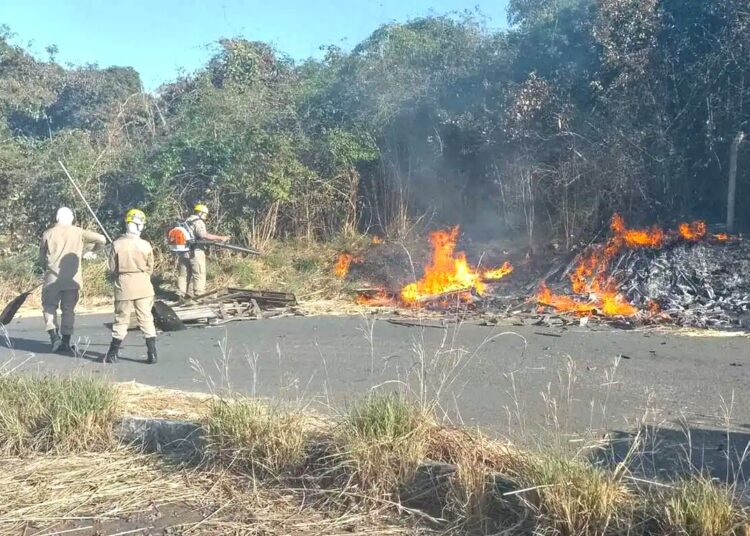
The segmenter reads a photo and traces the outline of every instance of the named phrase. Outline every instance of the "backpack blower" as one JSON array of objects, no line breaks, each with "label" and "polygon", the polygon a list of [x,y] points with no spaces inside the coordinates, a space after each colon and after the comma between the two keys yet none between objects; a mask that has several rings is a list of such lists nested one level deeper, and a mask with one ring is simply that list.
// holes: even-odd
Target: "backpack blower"
[{"label": "backpack blower", "polygon": [[167,242],[170,249],[173,253],[186,253],[197,247],[212,247],[253,255],[262,255],[257,251],[239,246],[220,242],[201,240],[196,239],[188,223],[186,222],[179,222],[167,232]]}]

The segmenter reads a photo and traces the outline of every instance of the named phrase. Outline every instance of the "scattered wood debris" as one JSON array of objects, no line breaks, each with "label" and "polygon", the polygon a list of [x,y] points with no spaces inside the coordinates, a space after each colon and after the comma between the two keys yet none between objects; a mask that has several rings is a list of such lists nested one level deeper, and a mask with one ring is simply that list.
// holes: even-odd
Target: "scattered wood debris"
[{"label": "scattered wood debris", "polygon": [[296,305],[297,301],[294,294],[282,292],[264,290],[233,288],[229,287],[214,290],[193,299],[191,304],[175,307],[176,314],[184,322],[202,322],[209,325],[220,325],[234,321],[260,319],[283,313],[286,308]]},{"label": "scattered wood debris", "polygon": [[[191,302],[182,304],[174,303],[169,304],[179,320],[188,325],[208,325],[215,326],[235,321],[260,319],[291,315],[297,301],[294,294],[274,291],[249,289],[229,288],[220,288],[196,297]],[[130,322],[129,329],[136,329],[137,324],[133,314]]]}]

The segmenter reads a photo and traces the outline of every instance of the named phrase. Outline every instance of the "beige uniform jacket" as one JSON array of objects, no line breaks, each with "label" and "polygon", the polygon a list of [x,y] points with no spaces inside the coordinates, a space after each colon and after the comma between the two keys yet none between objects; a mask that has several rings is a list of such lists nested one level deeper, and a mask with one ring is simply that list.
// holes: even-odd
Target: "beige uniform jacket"
[{"label": "beige uniform jacket", "polygon": [[[208,233],[206,223],[200,217],[196,215],[191,215],[186,221],[186,223],[192,231],[193,235],[196,240],[204,240]],[[196,246],[194,249],[204,250],[204,248],[200,246]]]},{"label": "beige uniform jacket", "polygon": [[80,289],[82,281],[80,269],[82,256],[85,250],[94,250],[106,245],[106,239],[103,235],[85,230],[73,225],[63,225],[57,224],[46,231],[43,235],[40,250],[40,263],[45,269],[44,286],[54,285],[57,290],[73,290]]},{"label": "beige uniform jacket", "polygon": [[129,234],[124,234],[114,242],[109,260],[109,269],[115,276],[115,301],[134,300],[155,296],[151,278],[154,267],[154,259],[152,247],[148,242],[135,235]]}]

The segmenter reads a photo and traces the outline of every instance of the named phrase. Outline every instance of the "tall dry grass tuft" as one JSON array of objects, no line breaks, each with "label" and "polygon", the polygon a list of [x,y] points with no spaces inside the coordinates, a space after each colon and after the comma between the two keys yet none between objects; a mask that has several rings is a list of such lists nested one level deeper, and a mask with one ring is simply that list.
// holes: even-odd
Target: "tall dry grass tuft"
[{"label": "tall dry grass tuft", "polygon": [[0,453],[7,455],[23,455],[33,452],[70,452],[103,450],[112,445],[112,425],[116,416],[118,397],[115,387],[100,379],[89,377],[46,377],[5,375],[0,377]]},{"label": "tall dry grass tuft", "polygon": [[374,394],[354,406],[338,427],[335,435],[336,459],[348,480],[347,487],[354,487],[363,497],[376,499],[397,500],[400,488],[412,480],[419,464],[425,457],[427,446],[427,432],[433,419],[401,396],[394,394]]},{"label": "tall dry grass tuft", "polygon": [[667,535],[728,536],[744,536],[750,533],[750,527],[747,513],[740,505],[732,490],[726,486],[716,483],[706,476],[699,475],[684,481],[675,488],[655,501],[656,509],[653,518],[660,520],[660,533]]},{"label": "tall dry grass tuft", "polygon": [[516,497],[506,498],[502,492],[517,488],[514,482],[510,481],[504,476],[526,463],[526,458],[520,450],[514,449],[507,444],[489,438],[477,430],[455,428],[435,427],[428,434],[427,459],[454,465],[456,471],[450,482],[445,499],[444,515],[466,529],[484,534],[497,532],[502,527],[518,526],[522,523],[523,515],[518,506]]},{"label": "tall dry grass tuft", "polygon": [[312,418],[300,412],[267,405],[255,400],[240,398],[238,399],[221,399],[211,402],[205,425],[207,434],[206,441],[206,451],[210,458],[220,464],[251,475],[261,477],[278,477],[283,475],[296,473],[303,465],[306,447],[314,427]]},{"label": "tall dry grass tuft", "polygon": [[262,252],[266,251],[273,240],[277,233],[280,202],[276,201],[270,205],[271,206],[259,215],[254,214],[251,219],[249,227],[245,234],[245,241],[248,246]]},{"label": "tall dry grass tuft", "polygon": [[528,457],[528,462],[519,469],[518,478],[529,491],[523,495],[537,515],[537,533],[565,536],[595,536],[619,533],[622,529],[632,526],[635,503],[634,495],[615,473],[594,466],[587,462],[552,454],[540,454]]}]

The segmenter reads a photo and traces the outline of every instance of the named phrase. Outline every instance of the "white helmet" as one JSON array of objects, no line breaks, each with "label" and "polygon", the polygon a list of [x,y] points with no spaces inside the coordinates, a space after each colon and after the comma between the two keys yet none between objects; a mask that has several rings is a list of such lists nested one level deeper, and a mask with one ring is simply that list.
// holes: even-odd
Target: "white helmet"
[{"label": "white helmet", "polygon": [[71,209],[67,207],[62,207],[57,210],[56,219],[57,223],[64,225],[72,225],[74,219],[74,215]]}]

